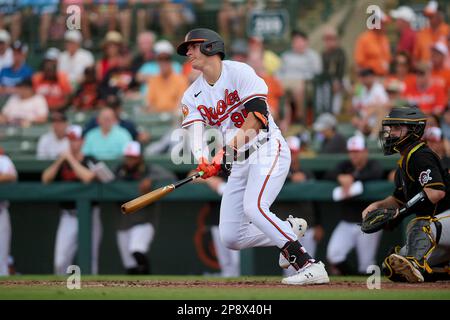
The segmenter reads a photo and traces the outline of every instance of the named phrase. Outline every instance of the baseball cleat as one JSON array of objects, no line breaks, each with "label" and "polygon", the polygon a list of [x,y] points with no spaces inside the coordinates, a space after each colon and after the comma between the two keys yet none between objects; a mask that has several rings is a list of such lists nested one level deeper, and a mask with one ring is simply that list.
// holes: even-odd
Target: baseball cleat
[{"label": "baseball cleat", "polygon": [[396,254],[392,254],[387,258],[389,263],[389,264],[395,273],[403,276],[407,281],[411,283],[415,283],[424,282],[424,278],[420,271],[413,265],[413,263],[406,258],[400,255]]},{"label": "baseball cleat", "polygon": [[[305,219],[301,218],[295,218],[291,215],[288,215],[290,216],[286,219],[290,224],[294,232],[297,236],[298,240],[303,237],[307,229],[308,225]],[[290,265],[289,261],[280,253],[279,260],[279,266],[284,269],[287,269]]]},{"label": "baseball cleat", "polygon": [[327,272],[323,263],[319,261],[318,262],[310,263],[301,269],[295,274],[286,278],[282,279],[282,284],[295,285],[300,285],[321,284],[325,284],[330,282]]}]

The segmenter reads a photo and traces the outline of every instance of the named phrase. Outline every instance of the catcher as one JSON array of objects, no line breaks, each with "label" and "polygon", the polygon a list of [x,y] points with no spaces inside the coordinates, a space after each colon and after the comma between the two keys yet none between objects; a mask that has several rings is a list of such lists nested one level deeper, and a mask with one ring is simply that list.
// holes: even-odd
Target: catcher
[{"label": "catcher", "polygon": [[361,227],[363,232],[372,233],[382,229],[392,229],[399,225],[402,219],[410,215],[416,215],[407,226],[406,235],[406,245],[401,248],[397,245],[384,260],[383,269],[388,278],[393,281],[410,282],[414,283],[450,279],[449,263],[450,253],[450,197],[447,191],[450,185],[450,178],[447,169],[442,167],[439,157],[421,140],[426,124],[426,117],[418,108],[410,106],[405,108],[394,107],[388,115],[382,120],[382,129],[380,136],[384,154],[391,155],[398,152],[401,156],[395,175],[395,192],[383,200],[372,203],[362,212],[363,221]]}]

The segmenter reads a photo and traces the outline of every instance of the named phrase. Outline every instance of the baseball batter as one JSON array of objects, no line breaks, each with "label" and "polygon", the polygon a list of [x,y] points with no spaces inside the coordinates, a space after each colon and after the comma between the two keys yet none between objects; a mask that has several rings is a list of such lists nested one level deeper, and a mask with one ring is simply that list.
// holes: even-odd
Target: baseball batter
[{"label": "baseball batter", "polygon": [[[282,255],[298,271],[294,275],[283,279],[282,283],[295,285],[328,283],[329,279],[323,263],[313,259],[297,240],[304,232],[300,219],[294,217],[282,222],[269,208],[281,189],[288,173],[291,160],[289,148],[270,114],[266,99],[268,90],[267,86],[248,64],[227,60],[223,61],[225,54],[224,43],[221,37],[214,31],[200,28],[191,30],[177,49],[178,54],[186,56],[194,69],[202,73],[185,92],[181,102],[184,119],[181,126],[189,129],[192,151],[199,164],[197,170],[204,172],[202,178],[206,179],[217,174],[221,169],[230,175],[222,197],[219,227],[221,239],[228,248],[238,250],[246,248],[262,246],[278,246]],[[225,140],[225,146],[217,152],[212,160],[208,161],[208,149],[203,138],[205,126],[220,128]]]}]

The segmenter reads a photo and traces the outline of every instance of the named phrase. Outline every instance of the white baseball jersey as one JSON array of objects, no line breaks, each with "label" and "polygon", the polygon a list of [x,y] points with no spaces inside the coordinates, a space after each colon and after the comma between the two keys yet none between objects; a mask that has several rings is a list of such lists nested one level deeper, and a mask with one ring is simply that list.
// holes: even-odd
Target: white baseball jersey
[{"label": "white baseball jersey", "polygon": [[[240,128],[243,124],[248,114],[244,107],[244,103],[254,98],[267,98],[268,88],[263,79],[256,75],[255,71],[247,64],[239,62],[226,60],[222,62],[222,72],[217,82],[212,86],[206,81],[202,75],[197,78],[186,91],[182,99],[182,110],[184,118],[182,125],[183,129],[187,127],[191,124],[198,121],[210,126],[220,128],[224,135],[227,130]],[[270,118],[269,123],[269,127],[277,128],[274,122]]]},{"label": "white baseball jersey", "polygon": [[[17,177],[17,173],[16,169],[14,165],[8,156],[4,155],[0,155],[0,174],[8,174],[13,175]],[[0,208],[5,208],[9,205],[7,201],[1,201],[1,198],[0,200]]]}]

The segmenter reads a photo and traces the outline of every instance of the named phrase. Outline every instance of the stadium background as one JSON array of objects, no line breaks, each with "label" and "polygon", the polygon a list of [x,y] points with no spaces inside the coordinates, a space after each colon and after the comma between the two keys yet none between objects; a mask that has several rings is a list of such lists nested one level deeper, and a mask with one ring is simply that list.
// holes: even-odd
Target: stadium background
[{"label": "stadium background", "polygon": [[[57,186],[42,187],[39,182],[41,172],[52,162],[35,160],[37,139],[49,129],[49,124],[26,127],[1,127],[0,145],[12,159],[19,173],[19,182],[13,185],[0,185],[0,199],[11,199],[12,239],[11,253],[14,257],[17,270],[24,274],[52,273],[53,246],[58,217],[57,201],[64,193],[64,189]],[[149,254],[155,274],[201,274],[218,272],[202,259],[194,240],[195,232],[203,231],[198,224],[199,212],[205,201],[217,197],[202,190],[200,186],[187,186],[185,192],[199,188],[194,201],[178,199],[176,194],[167,200],[156,205],[154,210],[160,210],[156,236]],[[283,38],[269,39],[265,42],[267,48],[279,54],[289,47],[289,31],[299,27],[309,34],[311,46],[317,50],[321,50],[321,28],[325,22],[335,24],[341,36],[341,43],[349,59],[347,74],[351,75],[353,66],[351,59],[356,36],[365,30],[366,6],[376,3],[387,9],[406,3],[420,12],[426,1],[335,1],[331,0],[313,1],[272,1],[273,8],[285,9],[290,19]],[[100,253],[100,273],[105,274],[123,273],[115,238],[114,220],[120,214],[115,201],[123,201],[132,197],[137,186],[115,184],[101,203],[102,209],[103,235]],[[149,114],[144,116],[135,112],[141,102],[133,100],[124,101],[124,112],[139,125],[149,130],[154,142],[171,128],[172,118],[165,114]],[[323,223],[326,233],[325,239],[319,244],[318,259],[325,259],[325,249],[328,238],[339,217],[331,200],[331,184],[316,182],[317,192],[324,198],[315,199],[313,194],[309,199],[316,200],[323,217]],[[264,248],[244,252],[242,273],[267,274],[280,274],[276,264],[277,250]],[[20,40],[31,45],[27,61],[35,70],[39,68],[45,49],[40,47],[36,26],[39,22],[39,17],[27,11]],[[302,165],[316,173],[319,177],[342,157],[330,157],[317,155],[313,141],[309,149],[300,154]],[[195,25],[217,29],[217,14],[220,9],[221,1],[205,0],[194,6],[196,21]],[[188,166],[175,167],[165,156],[146,157],[149,163],[157,163],[175,171],[180,179],[192,168]],[[401,241],[400,231],[384,235],[377,258],[379,262],[390,245]],[[378,146],[375,142],[371,147],[372,157],[381,160],[386,174],[395,166],[395,158],[385,158],[379,153]],[[348,137],[353,133],[345,108],[339,116],[338,130]],[[92,51],[97,58],[101,51],[99,45],[107,30],[99,28],[93,31],[93,44]],[[91,114],[87,112],[79,112],[69,109],[67,113],[71,123],[84,124]],[[389,193],[390,182],[382,182],[376,193],[364,194],[369,199],[376,199]],[[176,44],[191,26],[185,25],[172,35],[165,37]],[[63,40],[49,37],[47,47],[63,47]],[[152,23],[151,29],[164,38],[158,23]],[[311,125],[315,115],[312,103],[307,126]],[[184,262],[180,266],[172,263],[174,253]],[[295,198],[295,192],[284,192],[284,199]],[[171,249],[179,243],[183,243],[183,250],[175,252]],[[136,35],[132,32],[130,38],[130,47],[134,48]],[[303,129],[295,125],[289,129],[295,134]],[[395,42],[394,31],[390,28],[387,34]],[[208,252],[208,234],[204,234],[205,247]],[[86,192],[79,192],[81,201],[86,199]],[[134,13],[142,4],[131,6]],[[448,9],[447,1],[441,3]],[[180,57],[174,56],[179,62],[183,61]],[[108,163],[112,168],[117,162]],[[307,190],[300,187],[294,190]],[[131,30],[136,30],[133,23]],[[39,196],[41,191],[44,197]]]}]

